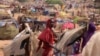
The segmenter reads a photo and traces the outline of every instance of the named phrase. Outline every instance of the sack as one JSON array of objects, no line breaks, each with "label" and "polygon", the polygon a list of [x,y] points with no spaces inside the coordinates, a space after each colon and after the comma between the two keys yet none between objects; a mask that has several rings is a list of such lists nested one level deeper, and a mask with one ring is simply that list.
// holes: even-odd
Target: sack
[{"label": "sack", "polygon": [[0,27],[0,39],[12,39],[13,38],[18,34],[19,30],[12,24],[10,25],[6,25],[2,27]]}]

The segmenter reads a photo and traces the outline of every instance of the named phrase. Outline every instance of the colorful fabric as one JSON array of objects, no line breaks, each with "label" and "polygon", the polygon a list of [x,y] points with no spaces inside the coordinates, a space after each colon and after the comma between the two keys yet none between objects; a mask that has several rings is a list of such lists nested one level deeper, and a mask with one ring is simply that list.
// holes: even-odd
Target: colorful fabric
[{"label": "colorful fabric", "polygon": [[73,54],[79,54],[79,51],[80,43],[81,42],[77,41],[73,44]]},{"label": "colorful fabric", "polygon": [[62,28],[63,30],[66,29],[73,29],[74,28],[74,24],[70,22],[68,22],[64,24]]}]

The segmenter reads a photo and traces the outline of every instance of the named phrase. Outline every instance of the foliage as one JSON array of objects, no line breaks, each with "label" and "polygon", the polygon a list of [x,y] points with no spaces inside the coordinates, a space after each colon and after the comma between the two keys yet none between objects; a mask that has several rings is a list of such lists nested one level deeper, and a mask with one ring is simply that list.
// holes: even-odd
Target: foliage
[{"label": "foliage", "polygon": [[27,2],[27,0],[17,0],[20,2]]},{"label": "foliage", "polygon": [[61,0],[46,0],[46,3],[51,4],[62,4]]}]

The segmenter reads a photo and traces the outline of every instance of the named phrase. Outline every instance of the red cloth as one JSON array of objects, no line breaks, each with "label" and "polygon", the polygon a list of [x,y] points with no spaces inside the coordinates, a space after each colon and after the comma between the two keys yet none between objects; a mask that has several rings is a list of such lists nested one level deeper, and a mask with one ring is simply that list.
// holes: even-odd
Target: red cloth
[{"label": "red cloth", "polygon": [[48,43],[53,44],[54,40],[54,36],[52,32],[49,28],[46,28],[40,35],[38,39],[44,41],[42,42],[47,42]]},{"label": "red cloth", "polygon": [[42,56],[53,56],[53,52],[52,47],[49,46],[49,44],[53,45],[54,43],[54,35],[51,29],[52,27],[52,23],[51,25],[52,21],[49,19],[47,22],[46,29],[44,29],[44,30],[40,35],[38,38],[41,42],[42,40],[43,45],[43,49],[44,49]]},{"label": "red cloth", "polygon": [[38,38],[38,39],[44,41],[42,42],[47,42],[48,43],[53,44],[54,40],[54,35],[51,29],[52,27],[51,22],[53,22],[49,19],[47,22],[46,29],[45,28],[43,32],[42,32]]}]

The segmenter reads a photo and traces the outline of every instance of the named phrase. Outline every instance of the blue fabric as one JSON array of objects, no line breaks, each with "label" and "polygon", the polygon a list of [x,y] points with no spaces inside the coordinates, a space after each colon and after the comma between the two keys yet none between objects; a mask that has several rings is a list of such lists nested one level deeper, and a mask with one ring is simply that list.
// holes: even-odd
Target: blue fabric
[{"label": "blue fabric", "polygon": [[[19,25],[16,20],[12,19],[11,18],[11,22],[17,27],[15,28],[19,28]],[[10,23],[2,20],[0,22],[0,27],[2,27],[6,25],[6,23]]]},{"label": "blue fabric", "polygon": [[1,27],[5,26],[6,22],[0,21],[0,27]]},{"label": "blue fabric", "polygon": [[80,42],[78,41],[74,43],[73,46],[73,54],[79,54],[79,52]]},{"label": "blue fabric", "polygon": [[48,15],[50,13],[48,11],[44,11],[43,14],[44,15]]}]

